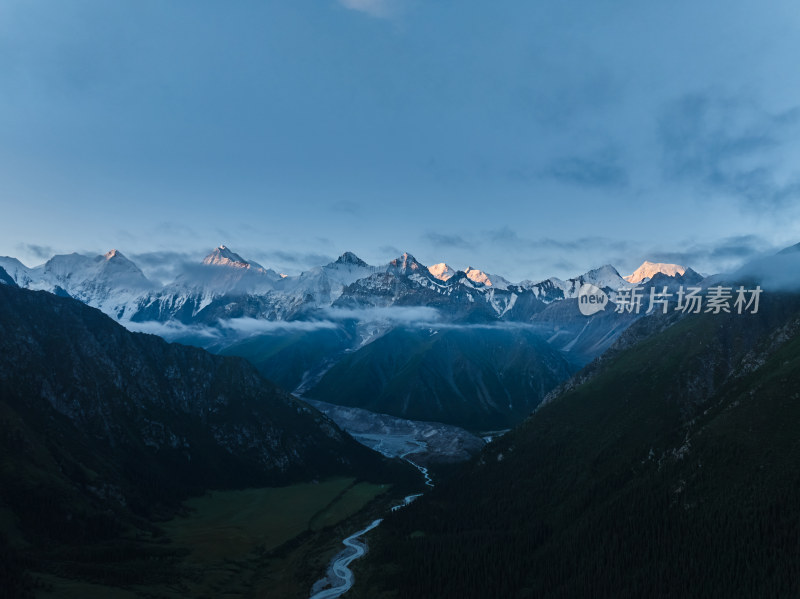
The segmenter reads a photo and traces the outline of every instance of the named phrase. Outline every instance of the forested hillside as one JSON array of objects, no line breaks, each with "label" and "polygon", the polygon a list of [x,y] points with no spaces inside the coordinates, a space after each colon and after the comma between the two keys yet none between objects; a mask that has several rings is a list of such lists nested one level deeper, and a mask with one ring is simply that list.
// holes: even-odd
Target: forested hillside
[{"label": "forested hillside", "polygon": [[407,509],[393,515],[382,526],[362,575],[361,596],[438,597],[634,598],[645,597],[788,597],[800,594],[800,333],[800,297],[771,293],[757,315],[694,315],[675,321],[651,317],[634,325],[608,354],[578,375],[563,393],[537,411],[525,424],[486,448],[480,459]]}]

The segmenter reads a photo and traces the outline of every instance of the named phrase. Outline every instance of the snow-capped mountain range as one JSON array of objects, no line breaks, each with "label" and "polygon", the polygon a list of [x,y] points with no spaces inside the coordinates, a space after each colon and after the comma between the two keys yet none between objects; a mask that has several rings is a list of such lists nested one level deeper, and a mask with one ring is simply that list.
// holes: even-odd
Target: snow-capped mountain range
[{"label": "snow-capped mountain range", "polygon": [[151,321],[212,324],[216,321],[240,317],[273,320],[289,320],[306,317],[315,310],[330,308],[409,306],[429,306],[472,320],[527,320],[553,302],[576,297],[582,284],[591,283],[610,293],[646,283],[659,273],[667,277],[688,276],[699,279],[699,275],[684,266],[646,262],[630,276],[623,277],[609,264],[570,279],[551,278],[536,282],[528,280],[513,284],[503,277],[470,267],[461,272],[443,263],[428,268],[407,252],[383,266],[370,266],[351,252],[345,252],[334,262],[308,270],[296,276],[287,276],[244,258],[222,244],[209,253],[195,268],[187,269],[168,284],[161,286],[149,280],[134,263],[116,249],[100,256],[57,255],[40,266],[28,268],[15,258],[0,256],[0,265],[18,286],[70,296],[99,309],[122,323]]},{"label": "snow-capped mountain range", "polygon": [[117,250],[112,250],[105,254],[92,257],[74,253],[66,255],[56,255],[44,264],[33,268],[28,268],[15,258],[0,257],[0,265],[20,287],[36,290],[45,290],[59,295],[72,297],[92,306],[118,319],[123,318],[133,305],[156,290],[156,286],[147,278],[137,266]]},{"label": "snow-capped mountain range", "polygon": [[515,282],[471,267],[461,271],[442,263],[429,268],[407,252],[383,265],[371,266],[349,251],[336,260],[289,277],[247,259],[222,245],[196,264],[186,266],[168,284],[156,284],[117,249],[99,256],[59,255],[32,269],[13,258],[0,258],[0,282],[71,297],[101,310],[131,330],[157,333],[179,343],[199,345],[214,352],[245,357],[265,376],[303,396],[398,416],[474,427],[507,427],[525,417],[554,386],[609,347],[640,315],[607,310],[588,319],[581,314],[575,298],[584,282],[604,289],[613,301],[617,289],[695,283],[701,278],[695,272],[673,264],[649,270],[641,282],[629,282],[610,264],[572,278]]}]

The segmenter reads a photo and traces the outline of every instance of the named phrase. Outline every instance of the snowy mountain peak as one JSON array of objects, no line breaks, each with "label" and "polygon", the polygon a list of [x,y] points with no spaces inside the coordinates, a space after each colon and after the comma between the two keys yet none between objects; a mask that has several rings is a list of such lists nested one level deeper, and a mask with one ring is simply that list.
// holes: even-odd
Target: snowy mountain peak
[{"label": "snowy mountain peak", "polygon": [[336,260],[334,264],[345,264],[359,266],[364,267],[368,266],[367,263],[362,260],[352,252],[346,251]]},{"label": "snowy mountain peak", "polygon": [[631,287],[633,285],[624,280],[614,267],[610,265],[605,265],[598,268],[590,270],[583,275],[563,281],[557,278],[551,278],[535,285],[534,287],[539,289],[538,293],[550,298],[554,297],[551,290],[560,289],[563,293],[563,297],[568,298],[577,297],[579,289],[584,283],[589,283],[602,289],[615,291],[614,290]]},{"label": "snowy mountain peak", "polygon": [[474,282],[476,282],[488,287],[494,287],[500,289],[506,289],[510,283],[509,281],[498,275],[491,275],[477,269],[475,269],[470,266],[466,269],[465,273],[468,278]]},{"label": "snowy mountain peak", "polygon": [[596,269],[592,269],[578,279],[582,282],[589,282],[603,289],[607,288],[618,289],[625,286],[625,281],[619,273],[616,268],[609,264],[607,264]]},{"label": "snowy mountain peak", "polygon": [[659,273],[663,274],[670,277],[674,277],[677,275],[682,275],[687,271],[686,267],[677,264],[661,263],[654,263],[646,260],[639,268],[630,275],[623,278],[630,283],[640,283],[649,281],[654,276]]},{"label": "snowy mountain peak", "polygon": [[96,265],[96,274],[87,275],[91,277],[102,275],[100,273],[106,273],[102,276],[109,276],[132,275],[142,283],[149,285],[150,283],[140,269],[129,259],[115,248],[103,255],[99,255],[95,257],[94,261]]},{"label": "snowy mountain peak", "polygon": [[120,269],[125,269],[138,272],[141,272],[137,266],[121,252],[115,249],[113,249],[102,256],[99,256],[95,259],[99,262],[104,262],[109,267]]},{"label": "snowy mountain peak", "polygon": [[587,277],[588,275],[599,276],[612,276],[621,277],[621,276],[615,267],[609,264],[607,264],[594,269],[587,272]]},{"label": "snowy mountain peak", "polygon": [[489,277],[483,272],[470,266],[465,270],[465,273],[470,280],[480,283],[487,286],[491,286],[492,283]]},{"label": "snowy mountain peak", "polygon": [[443,262],[443,263],[436,264],[428,268],[429,272],[436,278],[443,281],[446,281],[456,274],[456,270],[450,267],[450,266]]},{"label": "snowy mountain peak", "polygon": [[389,270],[406,275],[415,274],[419,274],[427,271],[427,268],[417,261],[414,256],[407,252],[404,252],[401,256],[393,260],[389,264]]},{"label": "snowy mountain peak", "polygon": [[221,245],[204,258],[202,262],[204,265],[223,266],[238,268],[251,268],[251,263],[232,251],[224,245]]}]

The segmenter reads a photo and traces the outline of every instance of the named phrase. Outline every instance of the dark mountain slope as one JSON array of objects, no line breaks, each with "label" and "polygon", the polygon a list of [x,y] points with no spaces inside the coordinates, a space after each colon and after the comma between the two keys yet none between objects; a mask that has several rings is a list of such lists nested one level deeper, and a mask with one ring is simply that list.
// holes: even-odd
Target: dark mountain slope
[{"label": "dark mountain slope", "polygon": [[0,284],[4,284],[9,285],[15,287],[17,286],[16,282],[14,281],[2,267],[0,267]]},{"label": "dark mountain slope", "polygon": [[295,389],[308,377],[325,370],[331,363],[345,355],[346,351],[357,342],[356,323],[343,322],[341,327],[301,331],[281,331],[275,334],[258,335],[227,345],[216,354],[240,356],[247,359],[266,377],[287,389]]},{"label": "dark mountain slope", "polygon": [[182,498],[205,489],[267,485],[336,474],[387,478],[387,461],[352,440],[323,415],[266,381],[244,359],[213,356],[202,350],[165,342],[156,336],[130,333],[105,315],[74,300],[3,286],[0,290],[0,510],[2,531],[18,542],[37,545],[51,539],[72,544],[113,537],[131,525],[149,528],[146,521],[172,514]]},{"label": "dark mountain slope", "polygon": [[480,460],[408,508],[390,516],[381,527],[361,579],[363,596],[377,596],[377,589],[399,589],[399,597],[534,597],[541,598],[610,597],[787,597],[800,595],[800,298],[791,295],[768,294],[758,315],[696,315],[675,322],[656,316],[637,321],[604,357],[579,374],[558,397],[538,410],[524,425],[487,447]]},{"label": "dark mountain slope", "polygon": [[509,427],[525,418],[546,394],[573,371],[562,355],[526,327],[444,327],[439,330],[397,328],[337,362],[306,395],[311,398],[415,420],[437,421],[477,430]]}]

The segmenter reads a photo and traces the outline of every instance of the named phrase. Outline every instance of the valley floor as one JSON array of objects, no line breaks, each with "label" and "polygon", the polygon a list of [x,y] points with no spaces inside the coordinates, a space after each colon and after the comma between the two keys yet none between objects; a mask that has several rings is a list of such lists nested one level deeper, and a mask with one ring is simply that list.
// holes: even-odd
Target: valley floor
[{"label": "valley floor", "polygon": [[172,561],[173,580],[148,584],[135,581],[148,578],[146,571],[158,557],[112,564],[108,571],[124,570],[132,582],[100,583],[88,578],[33,572],[39,587],[36,596],[41,599],[72,599],[149,597],[153,599],[175,599],[187,597],[306,597],[314,581],[325,569],[329,560],[337,551],[340,538],[362,518],[362,514],[381,509],[392,497],[391,486],[367,483],[341,477],[312,483],[302,483],[284,487],[213,492],[186,502],[187,512],[163,524],[164,537],[156,541],[139,542],[146,553],[148,546],[162,550],[161,561]]},{"label": "valley floor", "polygon": [[[212,492],[185,501],[183,514],[158,525],[163,533],[155,537],[122,539],[118,543],[80,549],[86,563],[79,559],[49,571],[31,572],[37,584],[36,599],[131,599],[139,596],[154,599],[176,599],[188,597],[271,598],[307,598],[315,582],[328,570],[332,559],[343,550],[340,541],[403,502],[409,491],[416,493],[425,486],[421,476],[418,489],[400,489],[391,484],[373,484],[343,476],[324,480],[277,487]],[[484,444],[482,439],[462,429],[436,423],[421,423],[385,417],[361,410],[336,413],[338,423],[347,423],[355,439],[389,457],[401,458],[412,453],[417,467],[425,474],[428,470],[417,462],[442,465],[465,460]],[[330,413],[335,408],[317,405]]]},{"label": "valley floor", "polygon": [[485,439],[457,426],[440,423],[409,420],[358,408],[346,407],[320,401],[306,400],[333,420],[339,426],[364,445],[391,458],[398,458],[413,452],[415,462],[423,464],[451,464],[465,461],[480,452],[485,443]]}]

